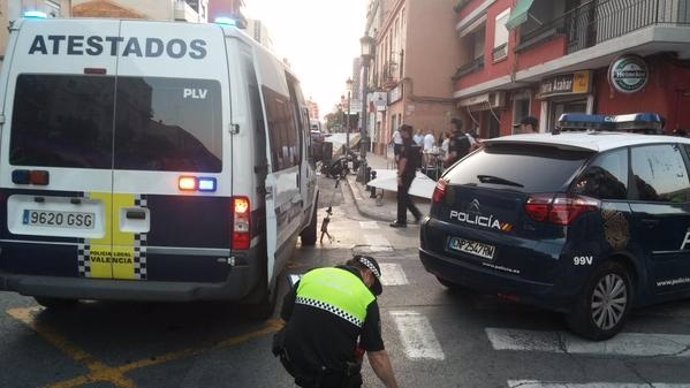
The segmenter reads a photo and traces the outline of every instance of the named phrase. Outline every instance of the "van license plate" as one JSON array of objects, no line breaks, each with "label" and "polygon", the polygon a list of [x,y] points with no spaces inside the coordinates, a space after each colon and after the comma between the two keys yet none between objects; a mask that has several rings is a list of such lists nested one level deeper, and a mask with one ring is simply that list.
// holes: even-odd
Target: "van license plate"
[{"label": "van license plate", "polygon": [[44,227],[75,228],[76,229],[94,229],[95,225],[95,213],[87,212],[46,211],[42,210],[25,209],[23,212],[23,218],[22,223],[26,225]]},{"label": "van license plate", "polygon": [[450,237],[448,245],[449,249],[466,253],[487,259],[492,260],[494,256],[495,251],[495,247],[491,245],[479,242],[477,242],[455,237]]}]

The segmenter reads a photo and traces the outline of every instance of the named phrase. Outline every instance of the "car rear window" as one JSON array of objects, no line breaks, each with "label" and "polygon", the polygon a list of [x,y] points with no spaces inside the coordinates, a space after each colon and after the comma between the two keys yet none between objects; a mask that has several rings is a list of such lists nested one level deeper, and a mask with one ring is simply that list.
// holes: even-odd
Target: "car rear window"
[{"label": "car rear window", "polygon": [[15,165],[80,168],[209,172],[221,172],[222,139],[220,85],[217,81],[148,77],[117,77],[108,76],[23,74],[18,77],[14,102],[10,148],[10,164]]},{"label": "car rear window", "polygon": [[574,176],[575,172],[582,166],[595,154],[590,151],[570,150],[549,146],[525,144],[491,144],[473,154],[455,166],[444,175],[450,184],[483,186],[488,187],[504,187],[523,192],[546,192],[559,190],[564,188]]}]

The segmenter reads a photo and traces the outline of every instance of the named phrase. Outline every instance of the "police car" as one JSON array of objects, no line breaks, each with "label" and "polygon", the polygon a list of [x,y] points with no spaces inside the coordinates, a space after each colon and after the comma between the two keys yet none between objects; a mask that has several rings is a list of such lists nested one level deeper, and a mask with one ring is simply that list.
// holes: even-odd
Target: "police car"
[{"label": "police car", "polygon": [[430,214],[421,227],[420,258],[425,268],[447,287],[464,287],[501,295],[511,299],[565,313],[573,332],[594,340],[610,338],[620,331],[631,308],[690,296],[690,184],[688,169],[690,161],[690,139],[644,133],[659,132],[664,119],[655,114],[637,114],[617,116],[566,114],[560,118],[558,132],[518,135],[485,140],[483,148],[469,155],[444,173],[434,192]]},{"label": "police car", "polygon": [[145,300],[150,301],[233,300],[255,304],[259,316],[269,315],[274,305],[277,276],[294,250],[298,235],[305,246],[316,242],[316,175],[310,153],[309,114],[297,79],[281,61],[241,31],[229,25],[86,19],[25,19],[13,24],[0,80],[0,289],[33,296],[44,306],[59,307],[81,299]]}]

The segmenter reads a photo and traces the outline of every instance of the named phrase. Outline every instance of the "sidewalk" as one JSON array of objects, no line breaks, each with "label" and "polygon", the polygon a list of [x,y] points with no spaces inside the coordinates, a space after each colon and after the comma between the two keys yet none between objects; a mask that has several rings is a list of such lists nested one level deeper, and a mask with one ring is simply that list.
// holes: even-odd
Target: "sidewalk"
[{"label": "sidewalk", "polygon": [[[377,197],[371,198],[371,192],[367,190],[365,185],[356,181],[356,175],[348,174],[347,179],[349,190],[352,195],[355,205],[361,215],[378,221],[391,222],[395,220],[397,216],[397,193],[392,191],[383,191],[379,189],[376,192]],[[367,153],[367,158],[368,166],[374,169],[394,169],[394,162],[392,156],[385,158],[384,156],[371,153]],[[423,215],[428,215],[431,203],[428,199],[411,196],[411,197]],[[408,210],[408,223],[412,223],[414,219],[413,215]]]}]

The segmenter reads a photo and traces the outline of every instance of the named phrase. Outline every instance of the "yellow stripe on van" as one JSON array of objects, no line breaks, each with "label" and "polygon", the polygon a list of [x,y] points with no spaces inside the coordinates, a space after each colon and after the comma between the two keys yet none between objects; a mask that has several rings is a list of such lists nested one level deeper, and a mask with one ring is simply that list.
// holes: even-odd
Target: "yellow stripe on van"
[{"label": "yellow stripe on van", "polygon": [[91,239],[88,243],[88,256],[84,259],[90,262],[89,266],[90,270],[84,275],[93,278],[111,279],[113,276],[112,266],[110,261],[112,248],[112,213],[113,209],[111,199],[112,193],[106,193],[92,192],[88,194],[89,198],[102,201],[104,210],[105,218],[104,223],[105,235],[99,239]]},{"label": "yellow stripe on van", "polygon": [[114,279],[125,279],[134,280],[139,278],[135,271],[135,252],[134,248],[135,242],[135,234],[131,232],[122,232],[119,226],[123,224],[122,216],[124,218],[123,209],[131,208],[135,206],[135,195],[131,194],[113,194],[113,205],[114,213],[112,218],[114,227],[112,234],[113,240],[112,253],[112,273]]}]

